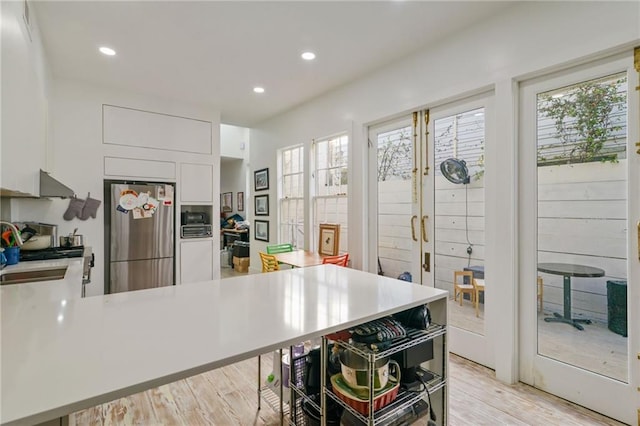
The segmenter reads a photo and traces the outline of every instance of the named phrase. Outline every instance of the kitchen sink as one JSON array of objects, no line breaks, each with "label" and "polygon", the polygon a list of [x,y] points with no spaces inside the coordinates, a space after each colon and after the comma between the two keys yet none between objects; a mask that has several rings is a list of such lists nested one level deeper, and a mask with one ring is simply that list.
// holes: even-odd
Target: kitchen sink
[{"label": "kitchen sink", "polygon": [[33,270],[10,272],[0,272],[0,285],[4,285],[24,283],[53,280],[63,279],[66,273],[67,268],[66,266],[53,269]]}]

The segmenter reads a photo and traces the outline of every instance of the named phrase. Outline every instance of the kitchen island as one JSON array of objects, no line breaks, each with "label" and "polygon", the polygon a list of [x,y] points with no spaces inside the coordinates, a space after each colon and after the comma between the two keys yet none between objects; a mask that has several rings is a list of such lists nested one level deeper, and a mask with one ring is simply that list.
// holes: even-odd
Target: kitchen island
[{"label": "kitchen island", "polygon": [[8,301],[6,288],[2,289],[2,397],[1,423],[6,424],[33,424],[68,415],[73,412],[295,344],[416,306],[445,298],[447,292],[334,265],[322,266],[251,275],[234,278],[78,299],[62,300],[50,295],[45,285],[32,292],[12,293],[15,297]]}]

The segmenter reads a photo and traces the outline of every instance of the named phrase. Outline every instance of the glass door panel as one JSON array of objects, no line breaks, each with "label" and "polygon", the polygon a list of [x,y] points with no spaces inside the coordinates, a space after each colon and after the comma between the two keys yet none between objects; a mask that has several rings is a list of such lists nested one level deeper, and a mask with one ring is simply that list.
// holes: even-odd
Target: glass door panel
[{"label": "glass door panel", "polygon": [[435,271],[435,286],[449,291],[451,297],[448,309],[449,315],[449,324],[479,334],[484,334],[484,309],[485,303],[484,278],[484,164],[485,122],[485,106],[468,109],[463,106],[454,111],[432,112],[433,120],[434,161],[435,197],[434,207]]},{"label": "glass door panel", "polygon": [[[625,72],[537,93],[537,249],[538,275],[535,280],[540,296],[538,310],[537,351],[541,355],[624,382],[628,382],[628,361],[626,304],[627,262],[627,80]],[[607,318],[614,311],[614,318]]]},{"label": "glass door panel", "polygon": [[418,237],[419,229],[418,217],[416,213],[417,203],[413,196],[412,171],[414,167],[414,133],[410,118],[374,128],[370,133],[370,139],[374,144],[375,159],[371,162],[376,165],[375,174],[377,178],[377,259],[379,270],[383,275],[395,278],[402,276],[406,281],[420,282]]}]

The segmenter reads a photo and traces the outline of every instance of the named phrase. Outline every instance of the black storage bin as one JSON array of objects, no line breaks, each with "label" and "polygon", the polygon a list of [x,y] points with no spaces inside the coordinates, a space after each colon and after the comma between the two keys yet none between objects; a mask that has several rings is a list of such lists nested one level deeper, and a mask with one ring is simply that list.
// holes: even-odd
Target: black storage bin
[{"label": "black storage bin", "polygon": [[627,338],[628,333],[627,326],[627,280],[607,280],[607,299],[608,321],[608,329]]},{"label": "black storage bin", "polygon": [[248,242],[236,241],[233,245],[233,255],[234,257],[243,258],[248,257],[250,256],[249,251],[250,243]]}]

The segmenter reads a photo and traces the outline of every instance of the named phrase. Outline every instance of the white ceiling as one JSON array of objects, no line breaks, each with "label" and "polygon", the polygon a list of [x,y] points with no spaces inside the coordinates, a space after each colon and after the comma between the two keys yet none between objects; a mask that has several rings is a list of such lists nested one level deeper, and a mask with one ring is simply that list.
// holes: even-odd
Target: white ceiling
[{"label": "white ceiling", "polygon": [[[511,2],[454,1],[314,2],[230,1],[226,2],[84,1],[33,1],[48,60],[55,76],[77,79],[111,87],[212,106],[220,110],[223,123],[250,126],[369,73],[509,7]],[[98,54],[98,46],[111,46],[118,52],[114,58]],[[300,55],[305,50],[315,51],[317,60],[309,62],[301,60]],[[253,93],[252,87],[262,85],[267,91],[260,95]]]}]

